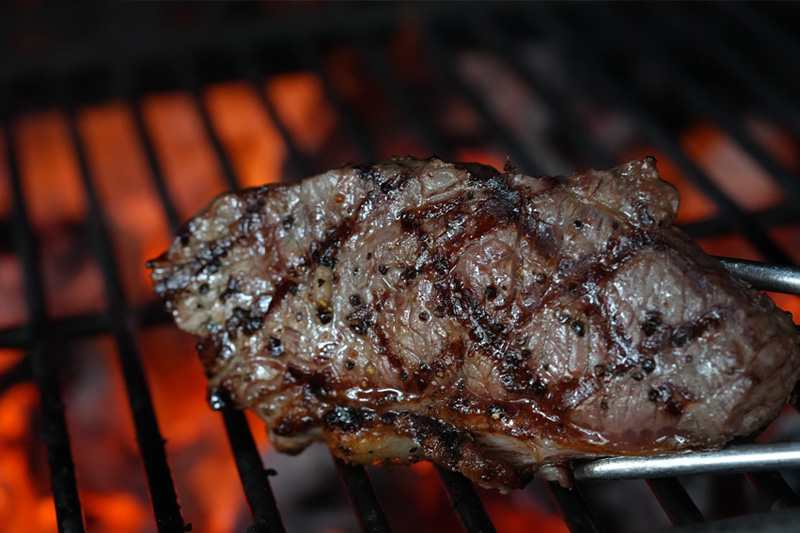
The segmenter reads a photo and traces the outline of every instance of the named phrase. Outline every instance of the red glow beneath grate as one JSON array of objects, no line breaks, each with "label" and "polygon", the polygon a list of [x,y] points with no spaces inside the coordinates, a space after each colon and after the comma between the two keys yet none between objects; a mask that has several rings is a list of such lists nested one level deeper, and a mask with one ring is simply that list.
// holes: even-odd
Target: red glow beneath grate
[{"label": "red glow beneath grate", "polygon": [[[38,441],[32,426],[39,400],[38,391],[33,383],[22,383],[7,389],[0,397],[0,520],[5,531],[27,531],[34,533],[55,531],[57,527],[54,504],[48,483],[44,445]],[[0,357],[5,361],[8,354],[3,350]]]},{"label": "red glow beneath grate", "polygon": [[269,118],[253,89],[245,83],[232,82],[213,86],[205,91],[205,99],[212,121],[241,181],[243,187],[252,187],[280,181],[282,174],[282,168],[286,155],[286,148],[278,130]]},{"label": "red glow beneath grate", "polygon": [[[140,330],[138,340],[160,427],[164,435],[183,514],[195,531],[222,532],[245,529],[250,518],[220,415],[206,406],[206,382],[190,337],[170,326]],[[64,366],[65,400],[83,506],[91,531],[140,531],[152,529],[152,514],[116,350],[108,338],[93,338],[65,346],[70,364]],[[63,114],[47,112],[21,118],[15,129],[25,196],[40,245],[48,311],[57,318],[106,309],[105,286],[85,241],[86,201],[77,160]],[[133,306],[154,300],[144,262],[166,248],[172,237],[133,120],[132,110],[122,103],[114,102],[82,109],[78,114],[78,129],[87,151],[91,175],[105,212],[126,297]],[[149,95],[141,103],[141,112],[179,216],[186,220],[228,187],[191,95],[180,93]],[[33,531],[55,530],[55,518],[41,446],[36,442],[33,419],[39,397],[33,384],[23,383],[0,394],[0,520],[10,531],[24,524]],[[211,86],[202,94],[214,127],[243,187],[280,182],[289,150],[251,84],[233,82]],[[313,157],[335,145],[334,166],[354,158],[354,150],[341,139],[337,115],[325,97],[322,83],[312,74],[301,72],[272,77],[262,88],[299,151]],[[332,83],[374,136],[378,155],[429,155],[403,121],[351,49],[343,46],[329,51]],[[783,198],[780,188],[724,135],[706,124],[697,124],[682,137],[689,153],[744,209],[757,210],[775,205]],[[449,530],[458,526],[434,468],[426,462],[409,467],[411,488],[403,501],[410,505],[397,520],[405,522],[407,513],[419,517],[413,532]],[[567,531],[562,520],[523,492],[502,496],[494,492],[480,492],[499,532]],[[699,222],[719,214],[716,206],[663,155],[651,149],[628,150],[628,157],[657,156],[662,177],[676,186],[683,198],[677,222]],[[0,299],[15,304],[0,306],[0,326],[25,320],[20,267],[15,255],[0,255]],[[700,240],[706,252],[760,260],[754,248],[738,234]],[[455,158],[504,168],[507,156],[494,146],[455,146]],[[787,164],[798,165],[784,136],[760,123],[758,133]],[[476,115],[462,102],[453,104],[447,115],[453,129],[474,127]],[[800,249],[798,227],[785,227],[774,233],[790,254]],[[11,206],[4,166],[0,168],[0,217],[7,217]],[[269,446],[262,423],[247,413],[260,451],[265,454]],[[800,319],[800,298],[775,294],[777,303]],[[22,357],[21,352],[0,352],[0,374],[8,370]],[[424,68],[398,60],[399,70],[420,83]],[[406,45],[414,45],[413,33],[405,35]],[[504,112],[513,118],[513,107]]]}]

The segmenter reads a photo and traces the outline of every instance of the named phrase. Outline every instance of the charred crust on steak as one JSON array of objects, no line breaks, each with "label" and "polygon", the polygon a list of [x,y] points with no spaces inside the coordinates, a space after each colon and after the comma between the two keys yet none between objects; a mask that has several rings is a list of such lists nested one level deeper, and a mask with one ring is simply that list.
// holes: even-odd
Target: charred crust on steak
[{"label": "charred crust on steak", "polygon": [[800,373],[800,339],[790,319],[767,298],[733,279],[671,223],[678,211],[676,190],[658,178],[652,158],[604,171],[587,171],[567,177],[527,177],[508,165],[503,173],[482,165],[404,158],[334,170],[294,185],[273,185],[222,195],[179,231],[170,249],[149,264],[155,289],[180,327],[198,336],[198,349],[212,392],[228,404],[251,409],[266,421],[275,448],[296,453],[315,441],[325,440],[334,453],[354,463],[430,460],[462,473],[483,486],[505,489],[523,486],[541,464],[608,454],[648,454],[719,445],[757,430],[776,415]]}]

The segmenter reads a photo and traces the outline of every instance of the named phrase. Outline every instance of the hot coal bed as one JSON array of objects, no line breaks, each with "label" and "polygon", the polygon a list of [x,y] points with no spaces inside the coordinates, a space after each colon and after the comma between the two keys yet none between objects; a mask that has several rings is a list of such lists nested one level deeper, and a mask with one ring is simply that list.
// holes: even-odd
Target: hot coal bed
[{"label": "hot coal bed", "polygon": [[[462,477],[424,463],[394,468],[354,467],[333,460],[321,445],[292,458],[270,451],[263,426],[253,416],[229,408],[221,396],[206,405],[205,382],[191,339],[177,331],[153,295],[144,262],[166,247],[179,226],[219,192],[281,180],[291,181],[353,161],[376,161],[395,155],[478,161],[501,168],[508,158],[525,174],[562,174],[654,155],[664,178],[676,185],[683,199],[678,221],[709,253],[789,265],[800,262],[800,82],[800,8],[792,4],[350,4],[216,3],[63,5],[55,2],[17,1],[0,6],[0,407],[0,518],[8,531],[433,531],[730,531],[791,531],[798,519],[800,478],[792,471],[582,482],[570,491],[538,478],[527,489],[504,495],[475,488]],[[797,411],[791,406],[757,441],[799,441]],[[800,318],[800,298],[774,293],[778,305]]]}]

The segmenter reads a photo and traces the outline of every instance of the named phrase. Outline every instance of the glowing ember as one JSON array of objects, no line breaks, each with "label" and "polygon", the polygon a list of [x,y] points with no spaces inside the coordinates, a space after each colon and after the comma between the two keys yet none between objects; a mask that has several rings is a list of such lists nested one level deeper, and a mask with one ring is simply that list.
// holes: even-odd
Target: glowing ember
[{"label": "glowing ember", "polygon": [[[80,494],[88,529],[100,531],[152,531],[153,515],[116,346],[109,337],[96,335],[59,344],[58,362]],[[171,326],[140,328],[136,337],[184,517],[199,532],[243,531],[252,522],[221,416],[206,404],[206,381],[191,337]],[[13,129],[26,201],[38,241],[48,312],[58,319],[107,309],[105,286],[88,243],[85,190],[64,114],[43,112],[19,118]],[[241,186],[256,186],[285,179],[288,148],[256,91],[263,90],[290,139],[315,172],[359,159],[317,75],[302,71],[274,75],[257,87],[243,82],[220,83],[206,88],[201,98]],[[166,248],[172,236],[128,104],[113,102],[79,109],[76,125],[87,152],[90,173],[102,204],[127,300],[135,307],[153,301],[145,261]],[[25,382],[0,389],[0,521],[6,530],[42,532],[57,529],[44,448],[36,436],[39,395],[33,383]],[[186,221],[214,197],[229,188],[192,96],[174,92],[144,96],[140,109],[179,218]],[[298,457],[278,456],[269,446],[263,424],[250,412],[246,417],[266,465],[279,471],[272,481],[286,524],[299,531],[350,532],[356,527],[325,447],[317,446]],[[408,93],[434,112],[424,119],[439,128],[453,159],[486,163],[502,170],[507,160],[505,150],[482,141],[483,119],[471,102],[438,86],[440,76],[421,57],[419,36],[413,28],[389,39],[387,67],[407,84]],[[322,58],[333,86],[381,158],[397,155],[431,156],[407,110],[399,109],[358,46],[330,45]],[[498,120],[544,168],[566,169],[571,161],[555,143],[553,110],[494,55],[470,52],[458,56],[454,69],[476,88]],[[697,122],[680,138],[689,155],[742,209],[759,211],[778,205],[785,197],[780,187],[729,138],[709,124]],[[383,469],[371,475],[389,518],[399,533],[450,531],[460,527],[435,468],[426,462],[398,469]],[[510,495],[479,491],[498,532],[566,532],[564,521],[538,495],[539,485]],[[678,223],[702,222],[718,215],[718,209],[664,154],[648,146],[630,147],[621,141],[613,147],[623,160],[655,155],[662,177],[676,186],[682,197]],[[23,323],[26,317],[22,266],[11,248],[0,251],[0,328]],[[800,169],[800,158],[789,135],[765,121],[749,120],[746,125],[753,137],[789,169]],[[742,237],[732,234],[699,240],[707,253],[761,259],[756,249]],[[800,261],[800,225],[789,225],[770,232],[793,259]],[[0,378],[16,373],[28,379],[21,350],[0,350]],[[0,223],[10,221],[12,205],[6,165],[0,158]],[[772,295],[779,305],[800,320],[800,297]]]},{"label": "glowing ember", "polygon": [[[192,338],[172,327],[161,327],[142,331],[140,336],[142,352],[156,411],[165,439],[183,512],[197,530],[222,533],[242,529],[249,514],[220,413],[210,409],[206,401],[206,379],[198,362]],[[253,436],[258,437],[261,450],[266,448],[266,433],[262,423]]]},{"label": "glowing ember", "polygon": [[79,126],[85,144],[91,172],[95,180],[95,186],[107,217],[108,227],[114,242],[117,261],[126,295],[133,304],[141,304],[153,299],[150,280],[142,266],[147,261],[169,245],[169,230],[152,181],[143,150],[135,136],[136,132],[130,110],[122,104],[112,103],[104,106],[86,109],[79,115]]},{"label": "glowing ember", "polygon": [[741,207],[749,211],[766,209],[780,204],[784,198],[784,192],[756,162],[724,133],[709,124],[699,123],[684,134],[683,143],[688,153],[697,163],[716,183],[721,189]]},{"label": "glowing ember", "polygon": [[321,149],[331,133],[336,122],[335,113],[325,98],[322,85],[318,78],[312,74],[304,72],[284,74],[270,78],[266,85],[266,91],[276,108],[276,113],[289,131],[298,147],[306,152],[313,153]]},{"label": "glowing ember", "polygon": [[192,216],[215,196],[227,189],[218,161],[215,158],[210,142],[203,132],[202,122],[191,97],[183,93],[150,95],[144,99],[141,107],[144,118],[156,149],[158,159],[162,168],[170,195],[174,202],[181,220],[186,220]]},{"label": "glowing ember", "polygon": [[70,140],[66,119],[62,113],[46,112],[22,118],[17,124],[15,132],[23,189],[32,223],[40,241],[40,255],[47,307],[51,315],[58,317],[100,311],[105,306],[105,291],[97,264],[90,259],[85,231],[86,203],[77,160]]},{"label": "glowing ember", "polygon": [[5,531],[51,532],[57,529],[55,510],[48,482],[44,446],[37,439],[33,429],[35,414],[39,401],[39,396],[35,386],[29,383],[24,383],[12,387],[4,391],[0,398],[0,520]]},{"label": "glowing ember", "polygon": [[286,155],[286,148],[278,130],[270,120],[253,89],[248,84],[233,82],[211,86],[205,93],[205,99],[214,125],[227,153],[230,157],[243,186],[248,187],[258,186],[267,183],[280,181],[283,165]]}]

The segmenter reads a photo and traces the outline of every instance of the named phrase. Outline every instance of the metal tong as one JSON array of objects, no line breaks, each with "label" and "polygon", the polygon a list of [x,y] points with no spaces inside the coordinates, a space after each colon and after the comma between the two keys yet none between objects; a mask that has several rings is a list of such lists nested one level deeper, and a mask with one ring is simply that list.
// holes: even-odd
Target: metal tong
[{"label": "metal tong", "polygon": [[[618,479],[654,478],[700,474],[717,474],[737,472],[761,472],[782,469],[800,469],[800,442],[761,443],[734,445],[724,449],[640,457],[610,457],[572,464],[572,473],[576,481],[596,481]],[[760,290],[800,295],[800,267],[776,265],[755,261],[723,257],[716,257],[730,273]],[[561,478],[558,466],[545,465],[537,473],[547,481],[556,481]]]}]

